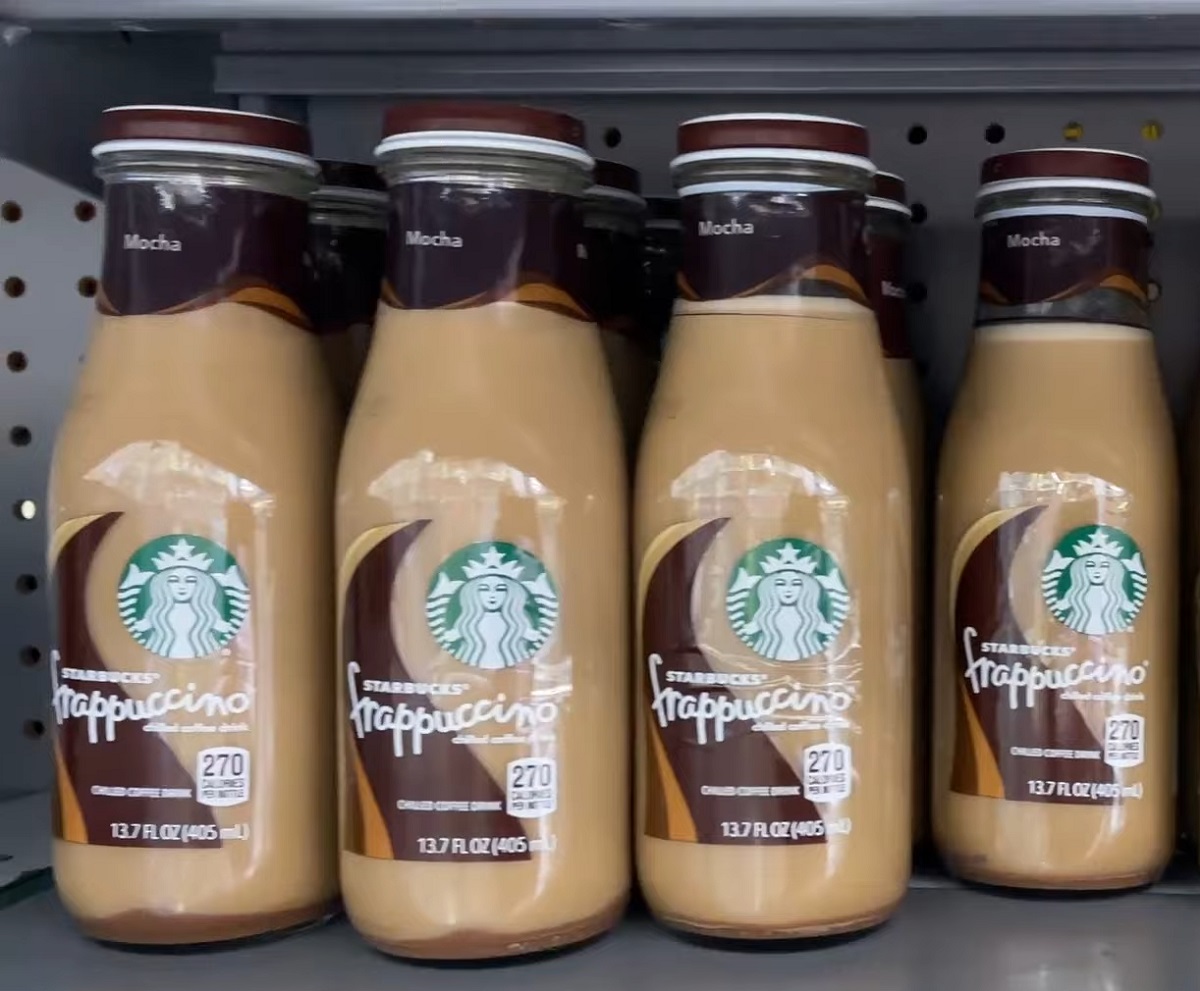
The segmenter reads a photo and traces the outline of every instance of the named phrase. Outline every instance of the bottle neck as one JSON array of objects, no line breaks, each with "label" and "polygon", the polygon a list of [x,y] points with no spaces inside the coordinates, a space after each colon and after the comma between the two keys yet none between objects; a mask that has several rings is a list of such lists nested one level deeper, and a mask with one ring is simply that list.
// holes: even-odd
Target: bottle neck
[{"label": "bottle neck", "polygon": [[682,263],[679,281],[680,300],[688,302],[776,297],[821,297],[841,299],[869,307],[865,227],[865,194],[857,190],[782,182],[722,181],[696,184],[680,190],[683,231]]},{"label": "bottle neck", "polygon": [[232,302],[261,309],[306,330],[310,325],[305,304],[303,252],[307,236],[307,208],[305,199],[243,183],[212,181],[202,174],[165,173],[140,178],[114,177],[105,187],[105,244],[101,284],[97,296],[97,309],[106,316],[171,314],[207,308],[220,302]]},{"label": "bottle neck", "polygon": [[981,261],[976,323],[980,326],[1017,321],[1052,322],[1069,321],[1150,328],[1148,271],[1151,242],[1146,215],[1122,205],[1106,203],[1020,203],[1013,205],[994,204],[982,212]]},{"label": "bottle neck", "polygon": [[548,310],[579,321],[592,322],[586,303],[586,254],[577,195],[561,191],[493,183],[429,179],[400,182],[392,187],[383,304],[399,310],[465,310],[505,300]]}]

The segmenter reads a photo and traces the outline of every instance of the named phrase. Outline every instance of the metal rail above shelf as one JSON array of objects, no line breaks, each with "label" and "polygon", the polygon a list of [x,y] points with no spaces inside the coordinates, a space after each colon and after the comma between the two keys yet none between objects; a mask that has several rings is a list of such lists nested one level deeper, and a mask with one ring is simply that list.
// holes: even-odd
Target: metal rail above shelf
[{"label": "metal rail above shelf", "polygon": [[557,17],[612,19],[616,18],[779,17],[828,17],[832,11],[840,18],[905,17],[993,17],[1001,6],[1006,16],[1046,16],[1159,15],[1200,13],[1200,0],[1007,0],[1000,6],[993,0],[842,0],[834,6],[827,0],[751,0],[733,5],[726,0],[457,0],[453,4],[442,0],[173,0],[169,4],[158,0],[5,0],[0,5],[0,17],[33,21],[120,21],[175,22],[193,20],[242,21],[261,18],[349,20],[367,18],[436,17],[474,18]]}]

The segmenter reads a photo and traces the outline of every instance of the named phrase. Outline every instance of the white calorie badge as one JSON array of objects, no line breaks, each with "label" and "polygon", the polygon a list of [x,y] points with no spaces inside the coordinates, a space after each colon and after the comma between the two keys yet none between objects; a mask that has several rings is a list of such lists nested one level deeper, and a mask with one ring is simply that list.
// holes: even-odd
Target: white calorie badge
[{"label": "white calorie badge", "polygon": [[813,802],[834,802],[847,799],[851,795],[853,774],[851,750],[848,745],[837,743],[823,743],[806,747],[803,753],[803,781],[804,797]]},{"label": "white calorie badge", "polygon": [[506,774],[506,811],[509,815],[520,818],[540,818],[555,812],[557,807],[557,765],[555,759],[535,758],[525,758],[508,763]]},{"label": "white calorie badge", "polygon": [[215,747],[201,750],[197,756],[195,779],[197,801],[201,804],[212,807],[228,807],[242,804],[248,801],[250,796],[250,753],[246,749],[234,747]]},{"label": "white calorie badge", "polygon": [[1145,720],[1141,715],[1123,714],[1106,717],[1104,729],[1104,763],[1115,768],[1127,768],[1141,765],[1144,761]]}]

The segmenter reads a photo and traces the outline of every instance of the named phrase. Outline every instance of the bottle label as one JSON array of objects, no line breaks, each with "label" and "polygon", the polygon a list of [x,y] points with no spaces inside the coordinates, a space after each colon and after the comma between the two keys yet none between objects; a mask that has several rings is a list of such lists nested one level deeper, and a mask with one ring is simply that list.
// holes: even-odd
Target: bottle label
[{"label": "bottle label", "polygon": [[252,645],[252,589],[244,571],[230,552],[210,538],[188,533],[163,534],[130,549],[120,524],[123,513],[110,513],[67,521],[54,535],[51,558],[59,645],[50,654],[57,776],[53,821],[56,838],[91,845],[169,848],[209,848],[250,840],[254,781],[255,666]]},{"label": "bottle label", "polygon": [[586,254],[578,198],[536,190],[419,181],[402,183],[391,188],[388,244],[382,302],[396,309],[464,309],[505,300],[545,309],[586,322],[592,319],[586,310]]},{"label": "bottle label", "polygon": [[1140,652],[1137,629],[1154,583],[1150,565],[1130,533],[1114,525],[1065,525],[1056,509],[1043,505],[995,511],[968,530],[954,557],[951,587],[956,681],[956,735],[951,790],[963,794],[1021,801],[1106,806],[1148,797],[1145,770],[1151,748],[1161,749],[1162,730],[1150,717],[1148,695],[1154,689],[1155,659]]},{"label": "bottle label", "polygon": [[1151,242],[1146,221],[1126,211],[1094,208],[1085,213],[1041,213],[1039,208],[999,212],[983,219],[981,269],[976,323],[983,324],[1020,320],[1087,321],[1149,328],[1148,264]]},{"label": "bottle label", "polygon": [[307,207],[304,201],[288,196],[199,182],[133,181],[108,184],[105,194],[105,244],[102,281],[96,296],[98,311],[107,316],[187,313],[227,301],[258,308],[306,330],[311,325],[302,305],[305,298],[302,254],[307,238]]},{"label": "bottle label", "polygon": [[912,355],[906,324],[907,293],[904,272],[904,240],[872,226],[868,234],[871,303],[876,315],[885,356],[890,359],[910,359]]},{"label": "bottle label", "polygon": [[310,266],[310,307],[316,332],[323,335],[352,333],[366,339],[373,324],[382,282],[386,240],[385,230],[375,228],[314,224],[310,229],[308,258]]},{"label": "bottle label", "polygon": [[488,862],[527,860],[557,848],[553,815],[557,811],[561,772],[556,735],[571,703],[570,664],[557,654],[560,596],[553,577],[536,554],[504,539],[467,544],[439,561],[421,541],[430,519],[367,530],[349,549],[342,569],[342,672],[348,747],[343,807],[343,844],[348,851],[375,858],[411,861]]},{"label": "bottle label", "polygon": [[826,549],[800,536],[777,537],[749,547],[735,546],[726,517],[669,527],[649,548],[642,565],[639,589],[643,716],[646,729],[644,834],[662,839],[705,844],[792,845],[825,843],[830,835],[849,835],[853,825],[848,804],[857,786],[855,759],[862,672],[851,623],[853,593],[836,559]]},{"label": "bottle label", "polygon": [[847,299],[867,306],[867,263],[864,234],[865,196],[850,191],[822,189],[793,191],[781,190],[742,190],[682,193],[681,211],[684,233],[679,289],[681,300],[700,301],[767,296],[814,296]]}]

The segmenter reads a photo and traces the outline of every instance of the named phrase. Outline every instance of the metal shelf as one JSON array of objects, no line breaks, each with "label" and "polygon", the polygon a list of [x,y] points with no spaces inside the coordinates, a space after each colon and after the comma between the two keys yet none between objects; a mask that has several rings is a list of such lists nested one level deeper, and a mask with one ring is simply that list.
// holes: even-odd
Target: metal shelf
[{"label": "metal shelf", "polygon": [[50,793],[42,792],[0,803],[0,905],[4,904],[8,896],[16,897],[30,880],[47,869],[50,861],[49,823]]},{"label": "metal shelf", "polygon": [[435,968],[406,965],[367,949],[344,921],[282,939],[203,955],[130,953],[93,944],[76,934],[52,892],[41,893],[0,912],[0,987],[58,991],[159,991],[212,991],[226,986],[264,991],[326,991],[333,988],[380,991],[403,987],[449,991],[587,991],[616,988],[703,991],[792,991],[801,984],[806,991],[958,991],[1126,989],[1174,991],[1194,986],[1200,962],[1200,899],[1159,897],[1147,894],[1077,900],[1008,897],[963,890],[914,890],[893,922],[863,937],[784,952],[737,952],[678,939],[641,916],[630,918],[615,933],[583,949],[533,961],[502,966]]},{"label": "metal shelf", "polygon": [[793,991],[802,972],[805,991],[972,991],[1090,991],[1095,988],[1175,991],[1192,986],[1200,961],[1200,878],[1190,863],[1182,865],[1178,876],[1145,892],[1111,896],[1060,896],[999,894],[963,888],[940,874],[921,874],[893,921],[861,937],[768,946],[751,954],[747,944],[719,945],[680,938],[662,929],[636,909],[613,934],[581,949],[524,962],[444,968],[404,964],[368,949],[344,920],[279,939],[246,944],[215,953],[128,952],[92,943],[76,932],[41,870],[47,864],[48,796],[44,793],[0,804],[0,853],[13,858],[0,864],[0,887],[20,872],[26,881],[0,898],[0,988],[43,991],[137,991],[213,991],[224,986],[266,991],[387,991],[399,987],[453,991],[609,991],[613,988],[703,991]]}]

